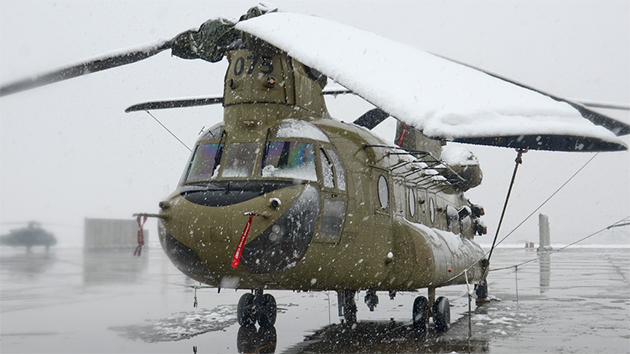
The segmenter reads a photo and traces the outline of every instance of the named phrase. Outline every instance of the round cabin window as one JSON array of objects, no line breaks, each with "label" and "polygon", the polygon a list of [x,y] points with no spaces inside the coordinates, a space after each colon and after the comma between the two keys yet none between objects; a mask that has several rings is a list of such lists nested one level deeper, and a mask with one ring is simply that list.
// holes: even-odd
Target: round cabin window
[{"label": "round cabin window", "polygon": [[386,178],[382,175],[379,177],[378,184],[378,194],[379,200],[381,207],[383,210],[387,209],[389,201],[389,191],[387,182]]},{"label": "round cabin window", "polygon": [[429,202],[430,212],[430,219],[431,223],[435,223],[435,217],[436,213],[435,208],[435,203],[433,198],[430,198],[430,204]]},{"label": "round cabin window", "polygon": [[409,212],[411,217],[413,217],[415,216],[416,206],[416,202],[414,190],[411,188],[409,188],[409,193],[408,197],[409,203]]},{"label": "round cabin window", "polygon": [[457,210],[453,207],[449,205],[446,207],[447,221],[447,226],[451,229],[455,228],[453,227],[459,224],[459,214]]}]

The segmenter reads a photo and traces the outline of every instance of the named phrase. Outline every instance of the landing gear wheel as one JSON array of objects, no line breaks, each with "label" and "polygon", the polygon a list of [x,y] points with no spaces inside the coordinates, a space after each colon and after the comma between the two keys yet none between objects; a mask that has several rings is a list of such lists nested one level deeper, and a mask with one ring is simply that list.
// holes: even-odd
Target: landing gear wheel
[{"label": "landing gear wheel", "polygon": [[247,294],[242,295],[238,302],[237,311],[237,319],[240,326],[252,326],[255,324],[256,320],[254,316],[253,307],[254,299],[254,295],[250,293],[245,293]]},{"label": "landing gear wheel", "polygon": [[275,298],[270,294],[264,294],[260,305],[260,309],[258,309],[257,314],[258,322],[261,327],[270,327],[275,325],[277,313],[277,306]]},{"label": "landing gear wheel", "polygon": [[447,331],[450,327],[450,307],[449,300],[445,297],[438,297],[435,302],[433,307],[435,328],[437,332],[443,332]]},{"label": "landing gear wheel", "polygon": [[415,300],[413,306],[413,324],[414,328],[422,332],[426,332],[428,328],[428,314],[429,310],[428,299],[423,296],[418,296]]},{"label": "landing gear wheel", "polygon": [[483,301],[487,299],[488,293],[488,285],[486,280],[484,280],[480,283],[475,285],[475,292],[478,302],[479,300]]}]

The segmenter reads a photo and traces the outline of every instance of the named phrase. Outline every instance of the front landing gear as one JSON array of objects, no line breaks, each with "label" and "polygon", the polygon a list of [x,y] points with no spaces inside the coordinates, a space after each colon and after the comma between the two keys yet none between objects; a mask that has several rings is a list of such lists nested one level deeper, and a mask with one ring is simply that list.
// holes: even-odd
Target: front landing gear
[{"label": "front landing gear", "polygon": [[247,327],[252,326],[257,322],[262,327],[270,327],[275,325],[277,313],[277,307],[275,299],[271,294],[263,294],[262,289],[256,289],[253,294],[249,293],[242,295],[238,303],[237,310],[237,317],[239,325]]},{"label": "front landing gear", "polygon": [[[450,305],[448,299],[445,297],[438,297],[430,306],[430,300],[423,296],[418,296],[414,302],[412,314],[413,324],[414,328],[422,332],[426,332],[428,330],[429,318],[433,317],[436,332],[446,332],[450,327]],[[429,289],[429,298],[431,299],[435,297],[435,289]]]},{"label": "front landing gear", "polygon": [[475,285],[475,292],[477,300],[476,301],[477,306],[479,306],[488,301],[487,299],[488,297],[488,287],[487,280],[483,279],[480,283]]}]

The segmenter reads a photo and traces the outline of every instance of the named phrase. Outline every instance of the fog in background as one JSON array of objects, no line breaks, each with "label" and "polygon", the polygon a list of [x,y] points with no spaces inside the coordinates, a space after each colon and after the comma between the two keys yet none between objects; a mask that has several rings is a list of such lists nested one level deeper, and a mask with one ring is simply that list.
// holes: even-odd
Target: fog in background
[{"label": "fog in background", "polygon": [[[83,218],[130,218],[135,212],[157,212],[159,201],[174,190],[190,153],[145,112],[124,113],[125,108],[135,103],[169,98],[221,96],[227,60],[213,64],[198,60],[183,60],[165,52],[142,62],[0,98],[0,223],[36,220],[56,234],[61,246],[83,245]],[[630,2],[626,1],[385,1],[335,1],[274,1],[281,10],[315,15],[350,25],[505,76],[561,97],[629,104],[630,100]],[[216,16],[236,19],[257,1],[1,1],[0,6],[0,80],[1,84],[86,59],[171,38]],[[550,217],[552,242],[572,242],[630,215],[630,156],[628,152],[601,153],[572,181],[540,211]],[[594,155],[590,153],[530,152],[524,155],[501,234],[506,235]],[[477,241],[491,243],[514,166],[514,149],[468,146],[479,157],[484,174],[483,184],[467,193],[472,202],[485,206],[489,234]],[[191,148],[200,131],[222,120],[222,106],[152,111],[155,116]],[[328,99],[330,113],[340,120],[352,121],[372,107],[358,97],[347,96]],[[505,242],[538,241],[538,219],[536,214]],[[628,227],[612,230],[593,238],[592,242],[629,242]],[[630,114],[618,111],[601,111],[629,124]],[[157,243],[155,222],[149,222],[151,243]],[[2,235],[18,225],[1,224]]]}]

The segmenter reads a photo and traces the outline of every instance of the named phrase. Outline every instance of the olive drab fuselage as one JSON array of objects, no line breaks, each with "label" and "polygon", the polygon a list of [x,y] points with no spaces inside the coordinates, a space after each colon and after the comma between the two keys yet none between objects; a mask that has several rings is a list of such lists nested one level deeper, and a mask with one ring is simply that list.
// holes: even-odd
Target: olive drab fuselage
[{"label": "olive drab fuselage", "polygon": [[[163,247],[177,268],[195,280],[218,287],[257,289],[326,290],[354,289],[407,290],[463,283],[465,268],[470,282],[481,279],[483,251],[472,240],[475,233],[473,225],[478,222],[462,192],[444,180],[436,170],[445,166],[429,166],[415,157],[389,147],[365,128],[331,119],[325,105],[322,89],[326,78],[283,53],[256,53],[243,49],[228,51],[229,67],[225,77],[224,122],[207,130],[198,141],[177,190],[160,204],[160,239]],[[232,258],[249,217],[248,213],[255,213],[238,268],[231,268]]]}]

